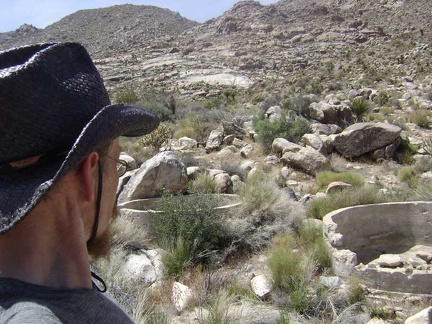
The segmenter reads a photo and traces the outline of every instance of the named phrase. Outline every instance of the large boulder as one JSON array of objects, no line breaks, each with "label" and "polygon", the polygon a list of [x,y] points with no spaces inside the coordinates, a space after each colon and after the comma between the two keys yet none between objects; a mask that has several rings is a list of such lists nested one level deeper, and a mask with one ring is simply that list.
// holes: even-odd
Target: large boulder
[{"label": "large boulder", "polygon": [[286,152],[297,152],[303,147],[295,143],[289,141],[283,138],[276,138],[273,140],[272,147],[272,151],[278,154],[283,154]]},{"label": "large boulder", "polygon": [[402,129],[395,125],[386,123],[376,123],[366,122],[364,123],[357,123],[350,126],[341,133],[336,136],[333,143],[335,149],[342,155],[347,158],[353,158],[375,150],[381,148],[389,146],[396,142],[397,143]]},{"label": "large boulder", "polygon": [[427,308],[422,310],[422,311],[406,319],[405,324],[428,324],[432,323],[432,306],[431,306]]},{"label": "large boulder", "polygon": [[320,102],[314,102],[310,104],[308,112],[309,117],[324,124],[335,124],[341,127],[345,127],[345,126],[353,121],[352,112],[348,105],[342,104],[332,104],[322,101]]},{"label": "large boulder", "polygon": [[173,152],[169,151],[165,151],[158,154],[145,162],[131,178],[119,196],[119,202],[123,202],[137,199],[150,198],[160,196],[164,191],[177,192],[185,192],[188,181],[187,170],[183,163],[177,158]]},{"label": "large boulder", "polygon": [[281,161],[285,164],[295,168],[301,169],[305,171],[310,174],[315,175],[317,172],[330,169],[330,163],[328,159],[323,155],[317,151],[310,147],[303,147],[297,152],[287,152],[282,155]]},{"label": "large boulder", "polygon": [[207,153],[218,150],[222,144],[223,143],[224,135],[224,129],[222,125],[221,124],[218,128],[212,131],[207,139],[205,148]]}]

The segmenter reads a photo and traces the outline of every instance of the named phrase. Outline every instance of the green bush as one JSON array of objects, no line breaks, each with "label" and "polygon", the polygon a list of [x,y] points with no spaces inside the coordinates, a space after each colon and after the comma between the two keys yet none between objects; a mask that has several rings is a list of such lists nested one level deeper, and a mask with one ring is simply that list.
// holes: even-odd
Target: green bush
[{"label": "green bush", "polygon": [[139,98],[134,89],[120,89],[115,93],[114,100],[117,103],[124,103],[133,104],[137,102]]},{"label": "green bush", "polygon": [[331,183],[336,181],[340,181],[351,184],[354,187],[359,187],[364,184],[364,180],[363,176],[357,173],[351,172],[339,172],[339,173],[331,171],[324,171],[316,173],[316,182],[320,189],[325,189]]},{"label": "green bush", "polygon": [[299,313],[303,315],[304,314],[310,309],[312,300],[312,297],[305,287],[302,287],[292,292],[291,291],[290,297],[293,309],[297,311]]},{"label": "green bush", "polygon": [[249,214],[255,211],[259,211],[266,210],[272,207],[279,198],[279,191],[277,185],[273,185],[270,181],[269,183],[262,174],[256,173],[247,177],[245,182],[245,186],[240,190],[239,194],[242,199],[242,208],[244,214]]},{"label": "green bush", "polygon": [[190,181],[189,180],[188,188],[190,192],[196,192],[208,194],[216,193],[217,192],[216,187],[216,183],[214,179],[207,174],[203,172],[202,172],[198,174],[196,178]]},{"label": "green bush", "polygon": [[354,280],[348,281],[349,285],[349,295],[348,299],[350,304],[353,304],[361,302],[365,300],[366,294],[364,288],[360,285],[358,281]]},{"label": "green bush", "polygon": [[273,288],[281,289],[288,292],[297,290],[300,286],[302,275],[303,270],[301,266],[301,256],[297,253],[293,251],[294,246],[290,248],[285,246],[279,246],[273,248],[269,256],[267,264],[271,272]]},{"label": "green bush", "polygon": [[312,102],[312,99],[308,97],[304,96],[298,96],[296,97],[287,99],[283,104],[282,107],[286,110],[291,110],[297,113],[298,114],[303,115],[303,114],[307,115],[309,111],[309,107]]},{"label": "green bush", "polygon": [[310,131],[310,124],[307,119],[303,118],[304,117],[300,117],[295,119],[290,123],[288,125],[288,134],[286,138],[287,139],[292,142],[297,143],[301,140],[302,136]]},{"label": "green bush", "polygon": [[304,117],[300,117],[288,122],[284,113],[280,118],[273,120],[267,118],[264,112],[261,112],[253,118],[253,124],[254,128],[257,133],[259,142],[263,148],[263,150],[268,154],[271,150],[271,146],[275,138],[284,138],[292,142],[297,143],[302,137],[305,134],[310,130],[310,124]]},{"label": "green bush", "polygon": [[306,252],[313,260],[316,266],[318,271],[322,272],[326,269],[331,267],[331,256],[329,251],[324,237],[323,232],[322,226],[317,227],[317,226],[307,224],[300,227],[299,234],[299,238],[301,245],[305,248]]},{"label": "green bush", "polygon": [[284,138],[288,136],[288,125],[285,116],[272,121],[266,117],[265,112],[261,112],[253,118],[253,124],[254,128],[257,133],[258,137],[258,141],[261,145],[266,153],[269,153],[274,139],[280,137]]},{"label": "green bush", "polygon": [[162,103],[153,99],[148,99],[150,100],[143,100],[137,101],[134,105],[149,111],[153,113],[159,117],[161,121],[167,121],[171,119],[172,115],[172,111]]},{"label": "green bush", "polygon": [[214,209],[219,205],[215,196],[199,193],[183,196],[164,195],[159,202],[158,207],[161,212],[157,216],[150,219],[150,228],[154,231],[157,242],[162,246],[181,255],[172,257],[175,260],[187,260],[187,262],[195,263],[206,262],[211,253],[220,249],[229,243],[229,237],[220,220],[222,215]]},{"label": "green bush", "polygon": [[362,121],[367,112],[370,110],[370,106],[368,102],[368,101],[361,97],[356,97],[358,98],[354,98],[351,102],[351,108],[352,112],[356,115],[356,119],[358,122]]},{"label": "green bush", "polygon": [[163,123],[161,123],[158,128],[149,134],[146,135],[142,137],[139,141],[142,146],[147,147],[151,147],[156,150],[157,150],[172,137],[172,133],[170,128],[167,124]]},{"label": "green bush", "polygon": [[181,275],[184,269],[188,267],[192,262],[192,258],[194,254],[194,250],[195,246],[185,241],[180,237],[178,237],[176,242],[166,243],[162,243],[163,246],[167,246],[168,250],[167,253],[162,256],[162,262],[164,266],[167,275],[170,276],[177,277]]},{"label": "green bush", "polygon": [[417,187],[418,182],[419,178],[417,168],[413,165],[401,168],[397,171],[397,175],[400,180],[406,183],[407,183],[410,188],[414,188]]},{"label": "green bush", "polygon": [[313,199],[307,206],[307,216],[310,218],[322,219],[326,214],[337,209],[359,205],[375,204],[376,203],[387,202],[389,198],[379,193],[377,188],[373,187],[362,187],[357,189],[344,191],[330,194],[325,197]]},{"label": "green bush", "polygon": [[424,109],[418,109],[408,114],[407,119],[411,122],[421,127],[427,128],[430,124],[430,113],[428,110]]}]

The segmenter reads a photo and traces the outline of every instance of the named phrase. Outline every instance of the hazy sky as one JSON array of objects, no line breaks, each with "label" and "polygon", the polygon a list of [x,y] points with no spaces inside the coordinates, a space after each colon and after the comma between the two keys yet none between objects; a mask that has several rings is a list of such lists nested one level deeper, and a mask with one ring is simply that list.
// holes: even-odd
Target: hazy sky
[{"label": "hazy sky", "polygon": [[[13,31],[25,23],[31,24],[38,28],[44,28],[66,16],[82,9],[89,9],[98,8],[127,3],[145,5],[152,5],[169,9],[175,12],[179,12],[182,16],[199,22],[203,22],[208,19],[216,17],[233,6],[238,0],[131,0],[127,1],[117,0],[0,0],[0,32]],[[268,4],[277,2],[277,0],[259,0],[263,4]]]}]

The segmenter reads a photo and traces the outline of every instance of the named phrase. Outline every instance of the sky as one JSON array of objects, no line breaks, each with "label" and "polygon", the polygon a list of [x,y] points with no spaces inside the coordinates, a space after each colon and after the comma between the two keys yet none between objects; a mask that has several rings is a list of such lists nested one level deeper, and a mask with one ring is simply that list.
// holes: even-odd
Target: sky
[{"label": "sky", "polygon": [[[186,18],[200,22],[219,16],[225,11],[231,8],[239,0],[131,0],[127,1],[117,0],[0,0],[0,32],[6,32],[15,30],[25,23],[30,24],[38,28],[43,28],[78,10],[99,8],[128,3],[132,4],[147,5],[151,5],[169,9],[180,14]],[[263,4],[268,4],[277,2],[277,0],[259,0]]]}]

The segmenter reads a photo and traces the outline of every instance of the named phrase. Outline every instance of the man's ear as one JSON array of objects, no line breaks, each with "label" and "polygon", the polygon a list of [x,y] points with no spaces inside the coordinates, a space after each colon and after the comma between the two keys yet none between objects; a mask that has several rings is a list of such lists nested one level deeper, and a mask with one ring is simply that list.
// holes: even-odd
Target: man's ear
[{"label": "man's ear", "polygon": [[79,175],[81,184],[81,188],[83,189],[83,194],[86,200],[90,201],[95,199],[96,192],[98,181],[98,168],[99,154],[96,152],[92,152],[82,161],[80,166],[78,170]]}]

